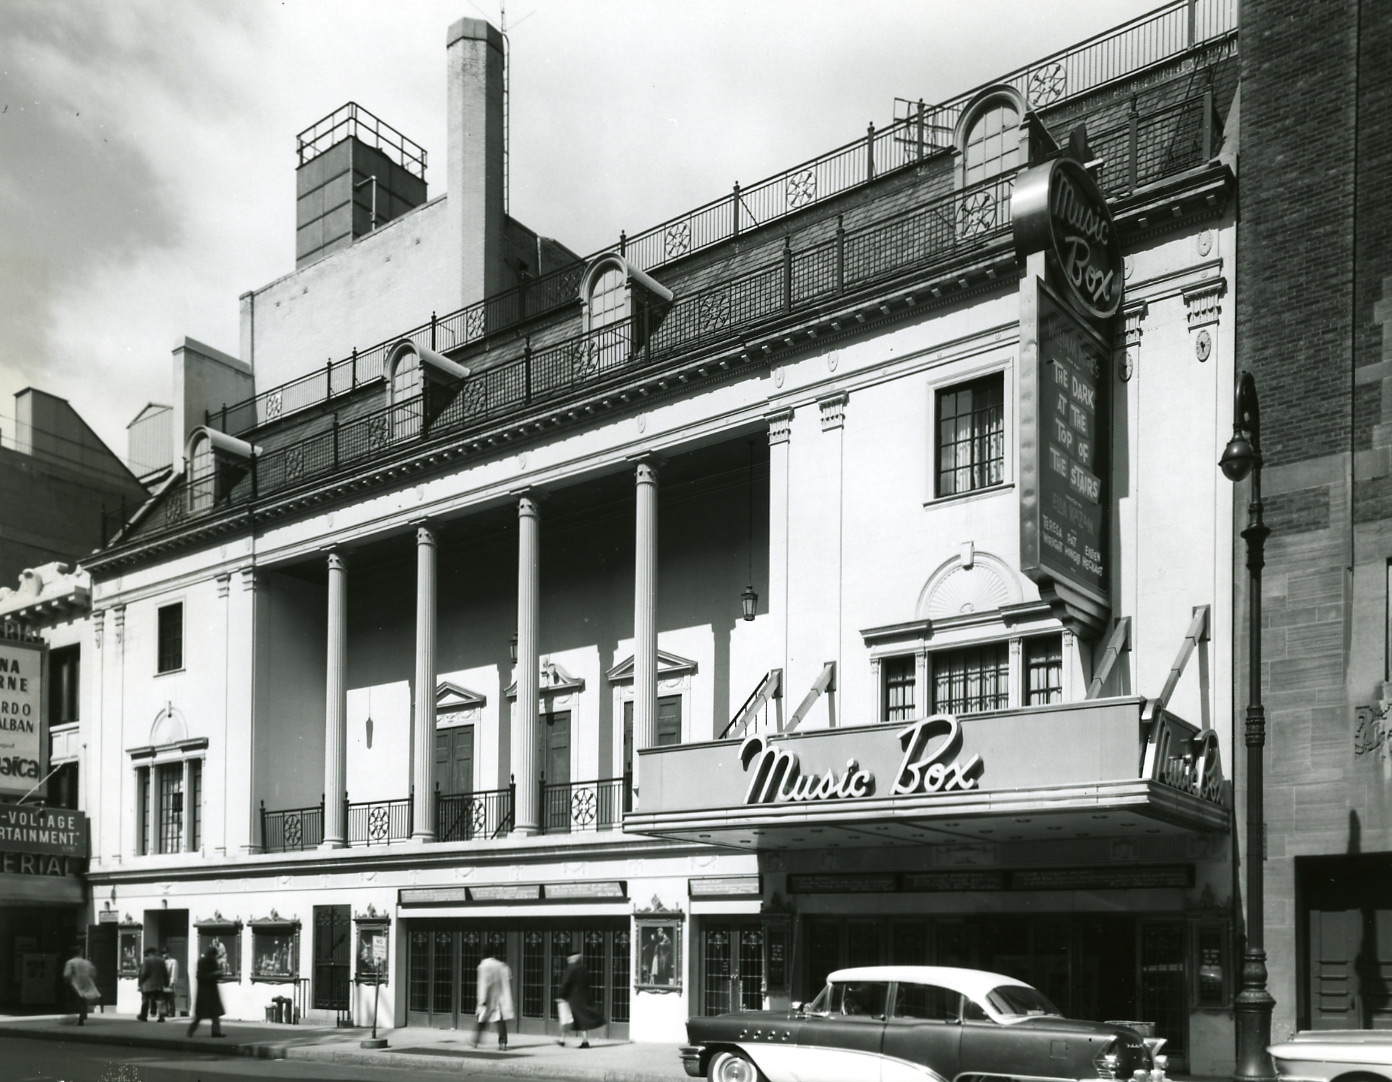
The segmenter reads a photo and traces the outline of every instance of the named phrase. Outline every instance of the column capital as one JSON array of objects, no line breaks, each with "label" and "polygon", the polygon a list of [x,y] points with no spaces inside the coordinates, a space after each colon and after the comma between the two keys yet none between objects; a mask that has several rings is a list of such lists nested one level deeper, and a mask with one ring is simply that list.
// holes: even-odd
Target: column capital
[{"label": "column capital", "polygon": [[345,571],[348,566],[348,558],[346,553],[343,549],[337,548],[324,550],[326,557],[326,562],[329,570],[334,571],[334,570]]},{"label": "column capital", "polygon": [[639,455],[629,456],[627,460],[635,470],[635,480],[637,484],[657,484],[660,474],[667,464],[666,458],[656,453],[646,453]]},{"label": "column capital", "polygon": [[217,596],[219,600],[226,600],[230,594],[231,573],[216,576],[215,583],[216,581]]},{"label": "column capital", "polygon": [[844,427],[845,409],[848,399],[848,394],[844,391],[839,391],[816,399],[821,415],[821,425],[823,432]]},{"label": "column capital", "polygon": [[541,508],[545,501],[544,493],[538,490],[528,489],[515,494],[519,517],[540,518]]},{"label": "column capital", "polygon": [[435,546],[437,542],[436,532],[428,520],[418,520],[412,523],[415,529],[415,537],[417,546]]},{"label": "column capital", "polygon": [[785,408],[770,413],[765,416],[768,426],[768,439],[771,446],[788,442],[790,438],[791,421],[795,412],[790,408]]},{"label": "column capital", "polygon": [[262,584],[260,576],[257,569],[251,565],[240,569],[238,573],[240,575],[242,590],[248,592],[253,592]]}]

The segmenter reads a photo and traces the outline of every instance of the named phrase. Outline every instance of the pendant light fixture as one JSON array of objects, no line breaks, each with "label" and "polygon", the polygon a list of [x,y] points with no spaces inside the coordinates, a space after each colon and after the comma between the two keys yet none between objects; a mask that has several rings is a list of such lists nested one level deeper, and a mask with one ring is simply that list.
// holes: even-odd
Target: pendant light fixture
[{"label": "pendant light fixture", "polygon": [[744,621],[754,621],[759,597],[752,584],[752,570],[754,539],[753,523],[754,509],[754,440],[749,440],[749,461],[748,480],[749,498],[748,521],[748,584],[741,594],[742,612]]}]

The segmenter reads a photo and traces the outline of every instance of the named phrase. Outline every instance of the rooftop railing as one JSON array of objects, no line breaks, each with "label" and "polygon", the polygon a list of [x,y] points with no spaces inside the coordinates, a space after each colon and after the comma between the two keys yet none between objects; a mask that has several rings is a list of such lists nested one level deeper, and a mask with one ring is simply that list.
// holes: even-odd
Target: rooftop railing
[{"label": "rooftop railing", "polygon": [[423,180],[426,168],[427,152],[416,143],[357,103],[350,101],[297,134],[298,165],[302,166],[345,138],[352,136],[379,150],[409,172]]},{"label": "rooftop railing", "polygon": [[[537,350],[525,339],[516,355],[453,383],[433,386],[403,401],[365,410],[360,396],[348,417],[333,413],[317,421],[317,430],[254,455],[250,472],[221,475],[210,509],[205,489],[182,481],[155,510],[158,529],[177,527],[186,517],[286,492],[316,480],[387,459],[432,437],[462,437],[545,404],[549,409],[611,385],[619,389],[637,373],[699,350],[732,343],[840,297],[910,274],[925,274],[962,260],[1009,236],[1014,174],[1006,174],[966,189],[956,190],[849,231],[839,225],[829,238],[795,249],[789,241],[764,265],[675,298],[663,313],[642,309],[629,319]],[[1104,191],[1115,196],[1209,162],[1222,132],[1209,91],[1146,114],[1130,111],[1121,125],[1099,132],[1093,143]]]},{"label": "rooftop railing", "polygon": [[[386,350],[403,338],[444,351],[479,342],[489,335],[577,301],[578,282],[588,261],[615,249],[638,268],[649,271],[863,185],[948,148],[958,118],[977,90],[935,106],[896,98],[896,121],[877,131],[872,123],[865,136],[746,188],[736,184],[730,193],[632,236],[621,233],[619,241],[584,260],[557,268],[532,280],[430,321],[294,380],[206,415],[206,423],[230,434],[242,434],[381,377]],[[1013,84],[1034,108],[1043,108],[1231,36],[1236,30],[1237,0],[1179,0],[992,82]],[[352,102],[301,135],[304,161],[303,138],[350,108],[372,116]]]}]

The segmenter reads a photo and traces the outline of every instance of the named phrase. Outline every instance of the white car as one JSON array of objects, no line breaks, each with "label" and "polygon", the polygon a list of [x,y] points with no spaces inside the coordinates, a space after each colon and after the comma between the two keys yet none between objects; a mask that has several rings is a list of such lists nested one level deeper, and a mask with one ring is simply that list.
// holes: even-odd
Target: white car
[{"label": "white car", "polygon": [[1392,1030],[1324,1030],[1299,1032],[1289,1041],[1272,1045],[1268,1048],[1282,1082],[1372,1082],[1382,1079],[1392,1082]]}]

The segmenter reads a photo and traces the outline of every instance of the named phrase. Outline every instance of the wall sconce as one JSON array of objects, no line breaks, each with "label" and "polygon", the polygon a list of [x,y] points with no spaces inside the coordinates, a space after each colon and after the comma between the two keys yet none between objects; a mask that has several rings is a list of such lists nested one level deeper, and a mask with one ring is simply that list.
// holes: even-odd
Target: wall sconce
[{"label": "wall sconce", "polygon": [[514,664],[518,661],[518,634],[514,632],[510,639],[510,661]]},{"label": "wall sconce", "polygon": [[754,537],[753,527],[754,507],[754,440],[749,440],[749,462],[748,479],[749,499],[748,522],[748,584],[740,596],[742,604],[742,618],[746,621],[753,621],[756,615],[758,596],[752,585],[752,568]]}]

